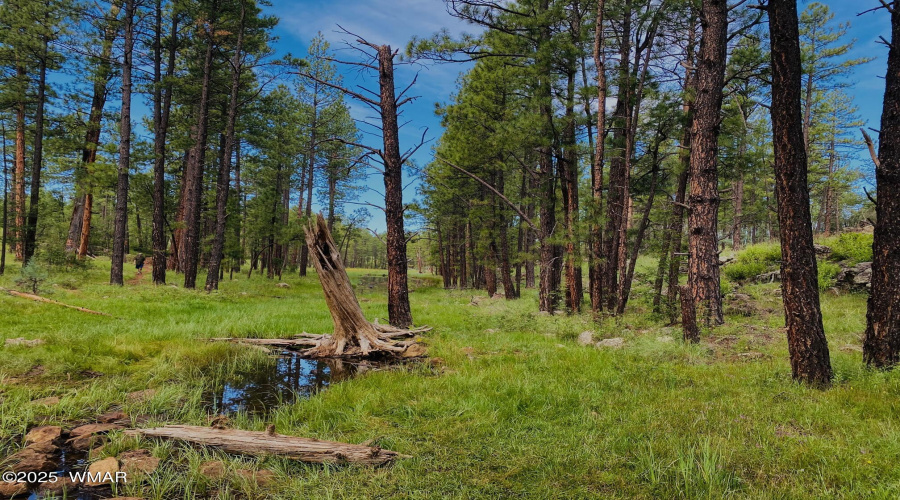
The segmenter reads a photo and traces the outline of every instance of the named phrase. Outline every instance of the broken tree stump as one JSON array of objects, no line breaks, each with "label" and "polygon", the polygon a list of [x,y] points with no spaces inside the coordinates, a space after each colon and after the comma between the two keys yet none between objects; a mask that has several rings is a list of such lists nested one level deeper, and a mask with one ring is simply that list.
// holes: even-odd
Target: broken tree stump
[{"label": "broken tree stump", "polygon": [[387,464],[398,458],[407,458],[407,456],[375,447],[289,436],[266,432],[260,432],[181,425],[170,425],[156,428],[128,430],[125,435],[170,439],[217,448],[229,453],[249,455],[273,455],[310,463],[357,464],[378,466]]},{"label": "broken tree stump", "polygon": [[683,339],[685,342],[696,343],[700,341],[700,333],[696,321],[696,310],[692,294],[689,286],[683,285],[678,287],[679,291],[681,307],[682,319]]},{"label": "broken tree stump", "polygon": [[314,218],[310,219],[305,230],[305,237],[311,260],[317,272],[334,324],[334,333],[319,340],[316,346],[306,350],[305,354],[312,357],[363,357],[378,354],[402,355],[415,340],[397,341],[393,339],[414,331],[396,328],[386,325],[377,325],[366,320],[343,264],[341,254],[331,235],[327,225],[320,213]]}]

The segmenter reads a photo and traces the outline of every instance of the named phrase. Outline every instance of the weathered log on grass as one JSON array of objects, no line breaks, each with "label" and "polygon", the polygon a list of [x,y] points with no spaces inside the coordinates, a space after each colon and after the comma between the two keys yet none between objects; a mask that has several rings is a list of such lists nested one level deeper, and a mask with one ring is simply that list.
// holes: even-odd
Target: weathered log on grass
[{"label": "weathered log on grass", "polygon": [[13,296],[28,299],[35,301],[52,304],[76,310],[85,313],[104,316],[111,317],[109,314],[81,307],[63,303],[55,300],[50,299],[33,294],[21,292],[4,288],[0,288],[0,291],[4,291]]},{"label": "weathered log on grass", "polygon": [[399,458],[407,458],[407,456],[376,447],[281,435],[267,432],[259,432],[184,425],[169,425],[156,428],[128,430],[125,435],[171,439],[206,446],[218,448],[228,453],[259,456],[273,455],[310,463],[385,465]]}]

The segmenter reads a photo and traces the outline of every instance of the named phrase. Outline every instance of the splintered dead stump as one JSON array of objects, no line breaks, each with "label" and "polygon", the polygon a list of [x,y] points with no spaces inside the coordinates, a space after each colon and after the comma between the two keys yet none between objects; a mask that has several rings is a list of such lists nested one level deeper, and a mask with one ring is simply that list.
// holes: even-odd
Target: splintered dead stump
[{"label": "splintered dead stump", "polygon": [[361,357],[386,354],[401,356],[409,350],[417,350],[416,355],[421,355],[421,345],[417,345],[414,339],[406,340],[396,340],[401,337],[410,336],[425,330],[404,330],[387,325],[373,324],[366,319],[351,284],[338,249],[321,214],[317,214],[315,218],[310,220],[305,230],[305,236],[311,260],[317,271],[334,324],[334,333],[314,340],[315,346],[305,350],[304,354],[313,357]]},{"label": "splintered dead stump", "polygon": [[406,456],[395,452],[374,447],[276,434],[271,428],[265,432],[260,432],[181,425],[169,425],[163,427],[131,430],[124,432],[128,435],[171,439],[220,449],[228,453],[259,456],[273,455],[310,463],[326,463],[337,464],[348,463],[378,466],[384,465]]},{"label": "splintered dead stump", "polygon": [[366,320],[349,280],[340,254],[321,215],[317,215],[304,230],[311,260],[317,271],[334,324],[334,333],[330,335],[303,333],[289,339],[227,338],[212,338],[211,341],[230,342],[262,347],[300,350],[303,356],[313,358],[336,357],[351,358],[388,356],[407,358],[420,357],[426,354],[426,348],[414,338],[417,334],[429,331],[430,327],[403,329]]}]

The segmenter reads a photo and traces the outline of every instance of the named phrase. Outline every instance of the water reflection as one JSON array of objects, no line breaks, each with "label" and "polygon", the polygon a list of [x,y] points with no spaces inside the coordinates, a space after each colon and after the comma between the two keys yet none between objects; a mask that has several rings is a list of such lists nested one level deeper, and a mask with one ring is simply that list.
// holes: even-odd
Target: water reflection
[{"label": "water reflection", "polygon": [[342,381],[367,370],[384,366],[384,364],[369,361],[355,362],[328,359],[322,360],[313,360],[300,357],[296,352],[285,351],[274,357],[274,364],[261,364],[251,369],[238,372],[210,395],[210,411],[215,414],[229,414],[240,412],[259,415],[268,413],[279,406],[307,398],[333,383]]}]

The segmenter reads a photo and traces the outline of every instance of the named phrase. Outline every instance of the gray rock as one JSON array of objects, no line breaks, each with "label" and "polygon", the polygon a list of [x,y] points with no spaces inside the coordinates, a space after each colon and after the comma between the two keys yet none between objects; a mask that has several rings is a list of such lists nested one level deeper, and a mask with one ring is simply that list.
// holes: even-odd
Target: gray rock
[{"label": "gray rock", "polygon": [[843,267],[836,277],[836,284],[841,287],[852,290],[864,290],[870,287],[872,276],[872,262],[863,262],[856,265],[851,268]]},{"label": "gray rock", "polygon": [[872,262],[861,262],[854,267],[854,271],[857,273],[868,271],[870,271],[872,267]]},{"label": "gray rock", "polygon": [[853,279],[854,284],[858,286],[867,286],[871,283],[872,273],[872,269],[867,269],[855,275]]},{"label": "gray rock", "polygon": [[33,339],[29,340],[21,337],[17,338],[5,339],[5,346],[16,346],[33,347],[41,345],[45,343],[45,341],[41,339]]},{"label": "gray rock", "polygon": [[591,331],[585,331],[578,335],[577,342],[580,345],[585,346],[593,343],[593,337],[594,333]]},{"label": "gray rock", "polygon": [[738,315],[748,317],[754,316],[758,312],[756,305],[751,296],[741,293],[733,293],[726,296],[725,306],[725,313],[729,315]]},{"label": "gray rock", "polygon": [[827,256],[831,254],[832,253],[832,249],[830,247],[823,245],[818,244],[814,244],[814,246],[815,252],[817,256]]},{"label": "gray rock", "polygon": [[623,347],[625,342],[624,338],[617,337],[615,338],[604,339],[594,344],[598,348],[610,348],[617,349]]},{"label": "gray rock", "polygon": [[773,272],[764,273],[757,276],[754,281],[758,283],[765,283],[780,282],[781,280],[780,271],[771,271]]}]

